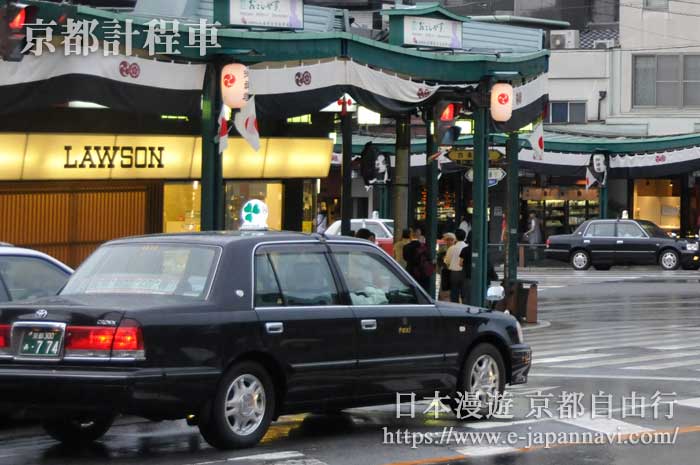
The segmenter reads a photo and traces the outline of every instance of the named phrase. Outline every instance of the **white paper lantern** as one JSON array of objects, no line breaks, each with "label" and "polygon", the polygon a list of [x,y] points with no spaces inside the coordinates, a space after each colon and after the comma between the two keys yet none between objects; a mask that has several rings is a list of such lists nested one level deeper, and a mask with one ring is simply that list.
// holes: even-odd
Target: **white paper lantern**
[{"label": "white paper lantern", "polygon": [[492,119],[497,122],[506,122],[512,117],[513,97],[513,89],[511,85],[506,83],[497,83],[492,86],[491,91],[491,95],[490,110]]},{"label": "white paper lantern", "polygon": [[249,84],[249,75],[248,68],[241,64],[236,63],[223,66],[221,74],[221,85],[222,99],[225,105],[233,109],[240,109],[246,106],[248,100]]}]

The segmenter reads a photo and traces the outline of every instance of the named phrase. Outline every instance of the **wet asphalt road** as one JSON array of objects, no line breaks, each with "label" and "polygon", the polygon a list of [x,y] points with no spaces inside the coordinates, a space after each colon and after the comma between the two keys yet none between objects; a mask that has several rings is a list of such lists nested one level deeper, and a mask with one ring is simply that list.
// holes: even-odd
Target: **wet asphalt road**
[{"label": "wet asphalt road", "polygon": [[[700,272],[665,273],[654,269],[614,269],[609,272],[556,270],[532,271],[522,275],[540,281],[540,319],[546,323],[526,329],[525,338],[534,351],[530,383],[512,388],[513,418],[499,421],[461,421],[446,412],[435,419],[426,402],[415,405],[416,416],[397,419],[394,405],[350,410],[341,416],[293,416],[280,418],[259,447],[234,453],[211,450],[195,430],[180,422],[151,423],[132,418],[122,418],[101,442],[83,449],[66,449],[42,434],[40,429],[30,425],[0,429],[0,464],[136,464],[212,465],[216,464],[333,465],[423,465],[435,463],[572,465],[647,464],[685,465],[698,463],[697,452],[700,448]],[[663,441],[670,438],[675,444],[628,444],[632,441]],[[408,430],[410,441],[432,441],[429,445],[404,444]],[[599,415],[592,419],[591,411],[594,394]],[[610,439],[622,444],[587,444]],[[604,414],[609,399],[612,414]],[[548,438],[552,444],[546,449],[542,443]]]}]

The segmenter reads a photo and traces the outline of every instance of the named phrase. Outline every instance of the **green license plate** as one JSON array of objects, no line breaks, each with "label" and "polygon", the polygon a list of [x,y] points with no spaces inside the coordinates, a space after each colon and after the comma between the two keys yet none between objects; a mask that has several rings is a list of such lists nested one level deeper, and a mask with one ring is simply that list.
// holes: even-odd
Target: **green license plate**
[{"label": "green license plate", "polygon": [[19,351],[19,356],[46,357],[59,357],[63,334],[60,330],[37,329],[27,329],[24,333],[20,344]]}]

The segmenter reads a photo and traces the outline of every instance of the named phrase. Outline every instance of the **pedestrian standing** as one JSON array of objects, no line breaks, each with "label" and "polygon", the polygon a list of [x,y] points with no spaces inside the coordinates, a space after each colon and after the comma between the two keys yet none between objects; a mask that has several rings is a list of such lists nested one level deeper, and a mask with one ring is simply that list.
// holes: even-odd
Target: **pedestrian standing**
[{"label": "pedestrian standing", "polygon": [[463,249],[467,246],[465,242],[466,235],[463,229],[458,229],[455,233],[456,241],[453,245],[448,248],[444,261],[450,271],[450,299],[452,302],[459,303],[461,298],[462,303],[466,303],[467,298],[464,285],[465,279],[465,275],[460,260],[460,255]]},{"label": "pedestrian standing", "polygon": [[468,236],[471,231],[471,215],[467,212],[466,212],[458,228],[459,229],[463,230],[467,236]]},{"label": "pedestrian standing", "polygon": [[532,252],[534,260],[538,260],[538,245],[542,243],[543,239],[542,234],[541,223],[535,212],[530,212],[529,216],[528,225],[529,229],[525,233],[525,237],[530,245]]},{"label": "pedestrian standing", "polygon": [[316,219],[316,233],[322,234],[326,231],[328,224],[328,217],[326,208],[321,208],[318,213]]},{"label": "pedestrian standing", "polygon": [[403,229],[401,238],[393,245],[393,251],[394,259],[404,268],[406,268],[406,262],[403,255],[404,246],[410,242],[410,229]]},{"label": "pedestrian standing", "polygon": [[439,300],[450,301],[450,271],[445,261],[446,252],[457,240],[455,234],[447,232],[442,237],[444,244],[439,253],[437,263],[439,264],[440,276],[440,291],[438,295]]},{"label": "pedestrian standing", "polygon": [[434,271],[434,267],[431,261],[427,246],[419,240],[420,229],[416,228],[411,230],[410,238],[410,242],[403,247],[403,257],[406,262],[406,268],[409,273],[428,293],[430,289],[430,280]]},{"label": "pedestrian standing", "polygon": [[463,303],[468,304],[470,300],[471,286],[472,242],[472,234],[470,230],[465,241],[465,247],[461,249],[459,256],[460,258],[460,263],[464,278],[463,288],[464,286],[464,294]]}]

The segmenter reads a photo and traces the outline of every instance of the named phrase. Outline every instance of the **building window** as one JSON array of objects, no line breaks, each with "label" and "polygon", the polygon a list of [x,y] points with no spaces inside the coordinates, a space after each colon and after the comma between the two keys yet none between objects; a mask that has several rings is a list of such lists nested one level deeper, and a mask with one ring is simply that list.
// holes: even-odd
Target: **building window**
[{"label": "building window", "polygon": [[668,11],[668,0],[644,0],[644,9],[662,11]]},{"label": "building window", "polygon": [[549,109],[546,122],[554,124],[579,123],[586,123],[587,119],[586,114],[586,102],[550,102]]},{"label": "building window", "polygon": [[700,106],[700,55],[659,55],[655,56],[634,56],[634,83],[633,100],[635,106],[674,107]]}]

